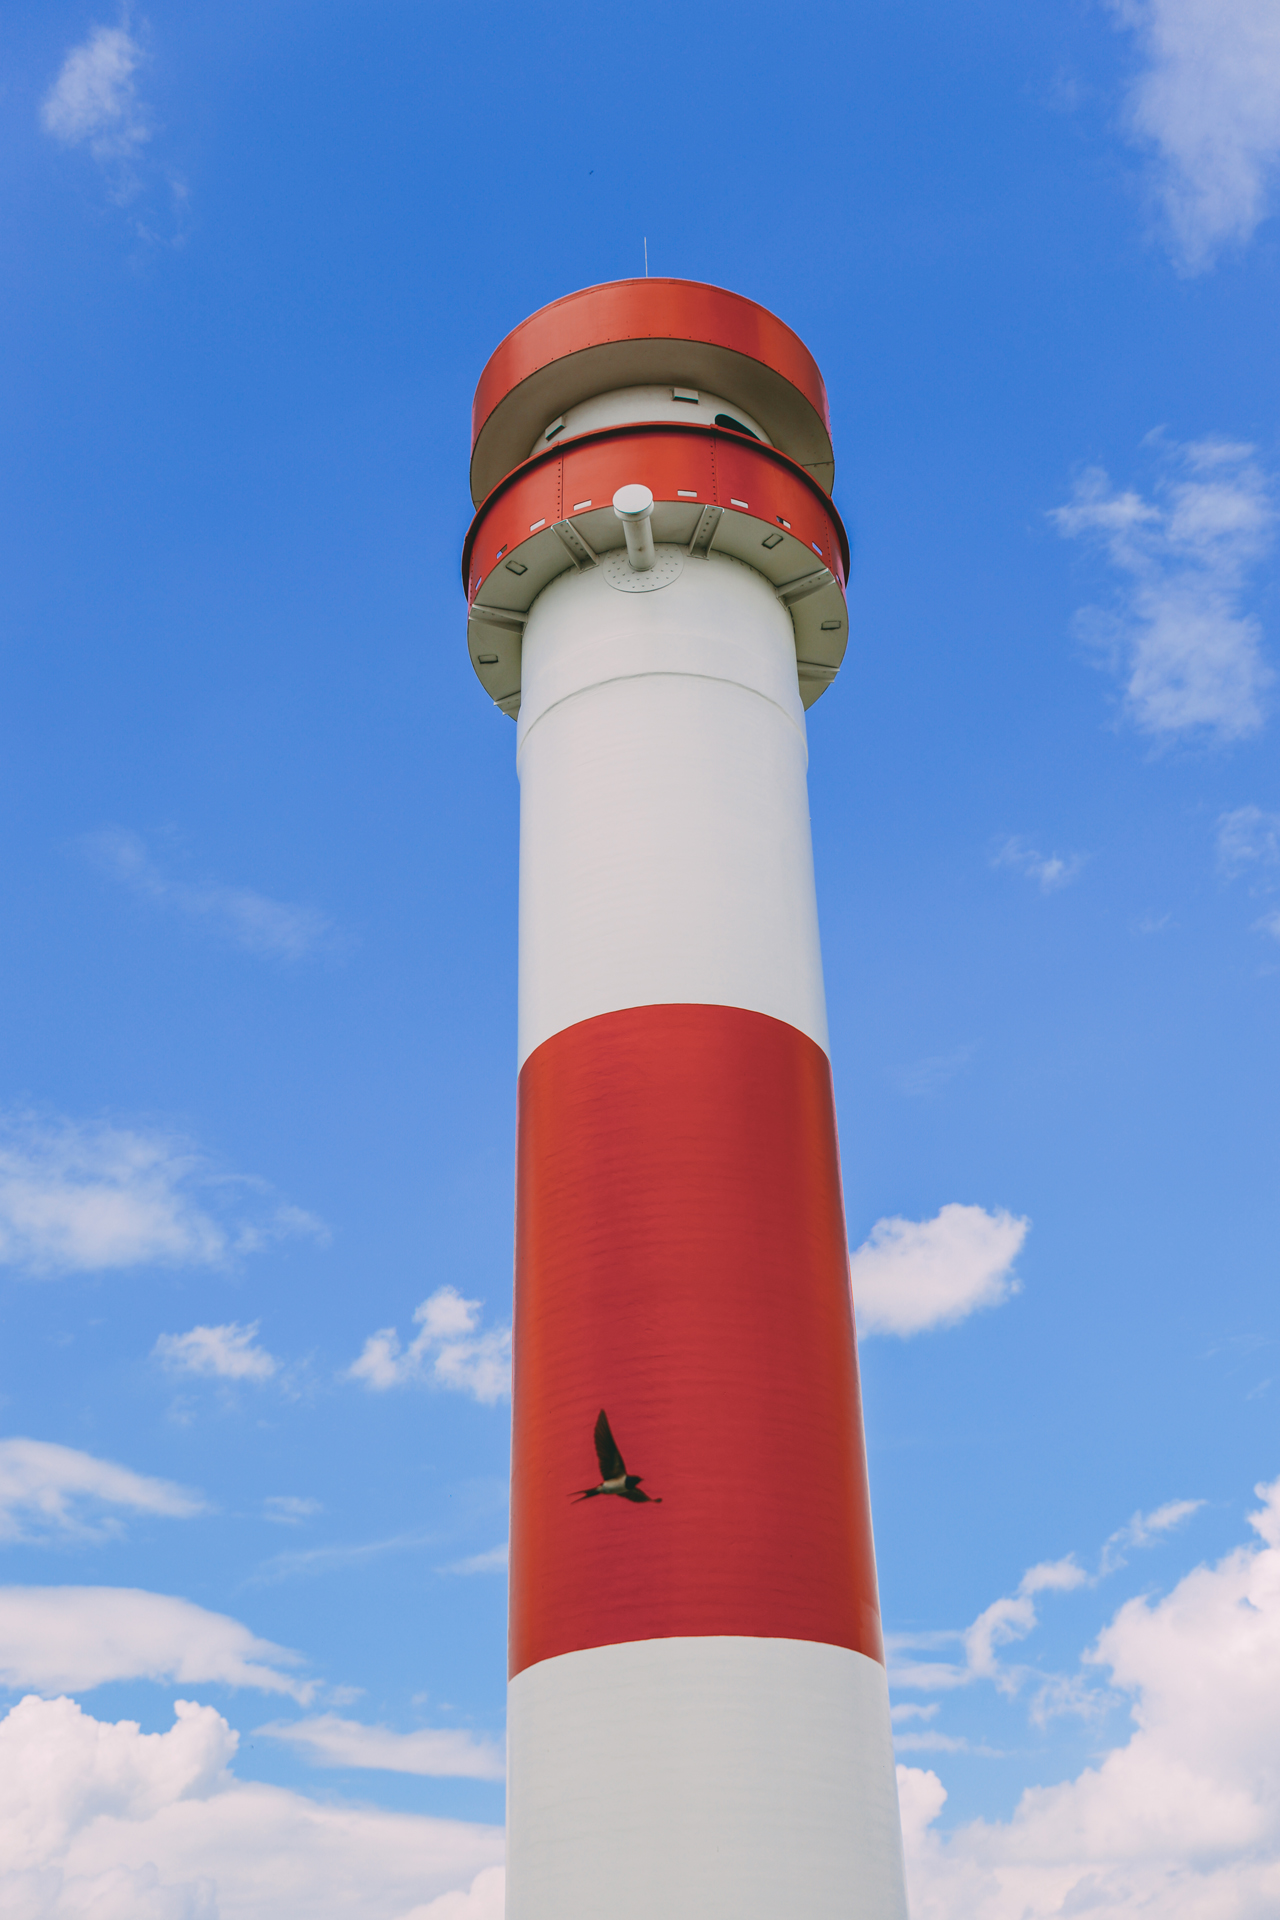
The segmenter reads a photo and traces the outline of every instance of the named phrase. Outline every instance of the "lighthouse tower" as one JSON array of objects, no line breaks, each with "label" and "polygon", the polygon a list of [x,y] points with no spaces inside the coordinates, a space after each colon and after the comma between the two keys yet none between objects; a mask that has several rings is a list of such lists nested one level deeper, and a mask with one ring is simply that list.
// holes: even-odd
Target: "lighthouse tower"
[{"label": "lighthouse tower", "polygon": [[906,1920],[901,1848],[863,1439],[807,805],[805,711],[835,679],[846,644],[847,538],[830,499],[833,463],[825,389],[814,360],[790,328],[753,302],[708,285],[652,278],[593,287],[543,308],[502,341],[482,373],[474,404],[472,486],[478,508],[464,551],[471,656],[482,685],[515,726],[521,801],[518,1139],[510,1620],[508,1920]]}]

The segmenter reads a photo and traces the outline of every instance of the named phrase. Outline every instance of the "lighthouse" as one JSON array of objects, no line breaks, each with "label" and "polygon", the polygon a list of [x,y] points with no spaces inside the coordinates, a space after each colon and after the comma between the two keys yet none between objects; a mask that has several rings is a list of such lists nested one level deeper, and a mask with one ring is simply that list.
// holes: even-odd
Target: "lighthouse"
[{"label": "lighthouse", "polygon": [[906,1920],[901,1844],[869,1502],[808,813],[805,710],[835,681],[846,646],[848,541],[830,497],[834,467],[825,386],[812,356],[785,323],[748,299],[701,283],[648,278],[592,287],[542,308],[501,342],[482,372],[473,408],[473,520],[463,552],[470,657],[486,693],[514,723],[520,795],[519,1035],[509,1688],[508,1920]]}]

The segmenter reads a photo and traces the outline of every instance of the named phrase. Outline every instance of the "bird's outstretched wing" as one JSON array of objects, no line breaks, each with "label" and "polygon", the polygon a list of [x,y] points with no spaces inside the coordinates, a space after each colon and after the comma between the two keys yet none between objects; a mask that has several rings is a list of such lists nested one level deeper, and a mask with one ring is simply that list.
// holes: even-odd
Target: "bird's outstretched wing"
[{"label": "bird's outstretched wing", "polygon": [[595,1424],[594,1442],[600,1468],[602,1481],[609,1481],[625,1475],[625,1464],[613,1436],[605,1410],[601,1409]]}]

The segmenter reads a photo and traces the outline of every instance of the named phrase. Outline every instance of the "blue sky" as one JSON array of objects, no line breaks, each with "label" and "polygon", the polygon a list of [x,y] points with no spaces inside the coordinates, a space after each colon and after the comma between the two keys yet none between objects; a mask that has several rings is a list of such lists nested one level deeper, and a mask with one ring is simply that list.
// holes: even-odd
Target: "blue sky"
[{"label": "blue sky", "polygon": [[652,270],[729,285],[779,312],[815,351],[832,396],[839,503],[855,544],[847,666],[809,718],[814,830],[884,1609],[891,1642],[914,1920],[1020,1920],[1080,1910],[1254,1920],[1280,1903],[1280,1514],[1276,1303],[1280,824],[1277,550],[1280,24],[1273,0],[704,9],[651,5],[634,33],[595,9],[259,0],[125,10],[13,0],[2,25],[3,938],[0,953],[0,1708],[0,1795],[16,1836],[0,1885],[19,1916],[250,1920],[283,1910],[401,1920],[494,1920],[500,1915],[517,833],[513,727],[488,707],[467,663],[460,584],[471,390],[491,347],[534,307],[590,283]]}]

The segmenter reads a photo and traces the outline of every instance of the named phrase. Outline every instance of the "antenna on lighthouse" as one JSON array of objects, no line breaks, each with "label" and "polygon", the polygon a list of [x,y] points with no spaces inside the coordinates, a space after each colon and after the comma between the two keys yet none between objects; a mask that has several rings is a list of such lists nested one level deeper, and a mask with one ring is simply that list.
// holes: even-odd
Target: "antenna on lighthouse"
[{"label": "antenna on lighthouse", "polygon": [[648,277],[649,273],[647,249],[647,235],[644,238],[644,255],[645,277]]}]

